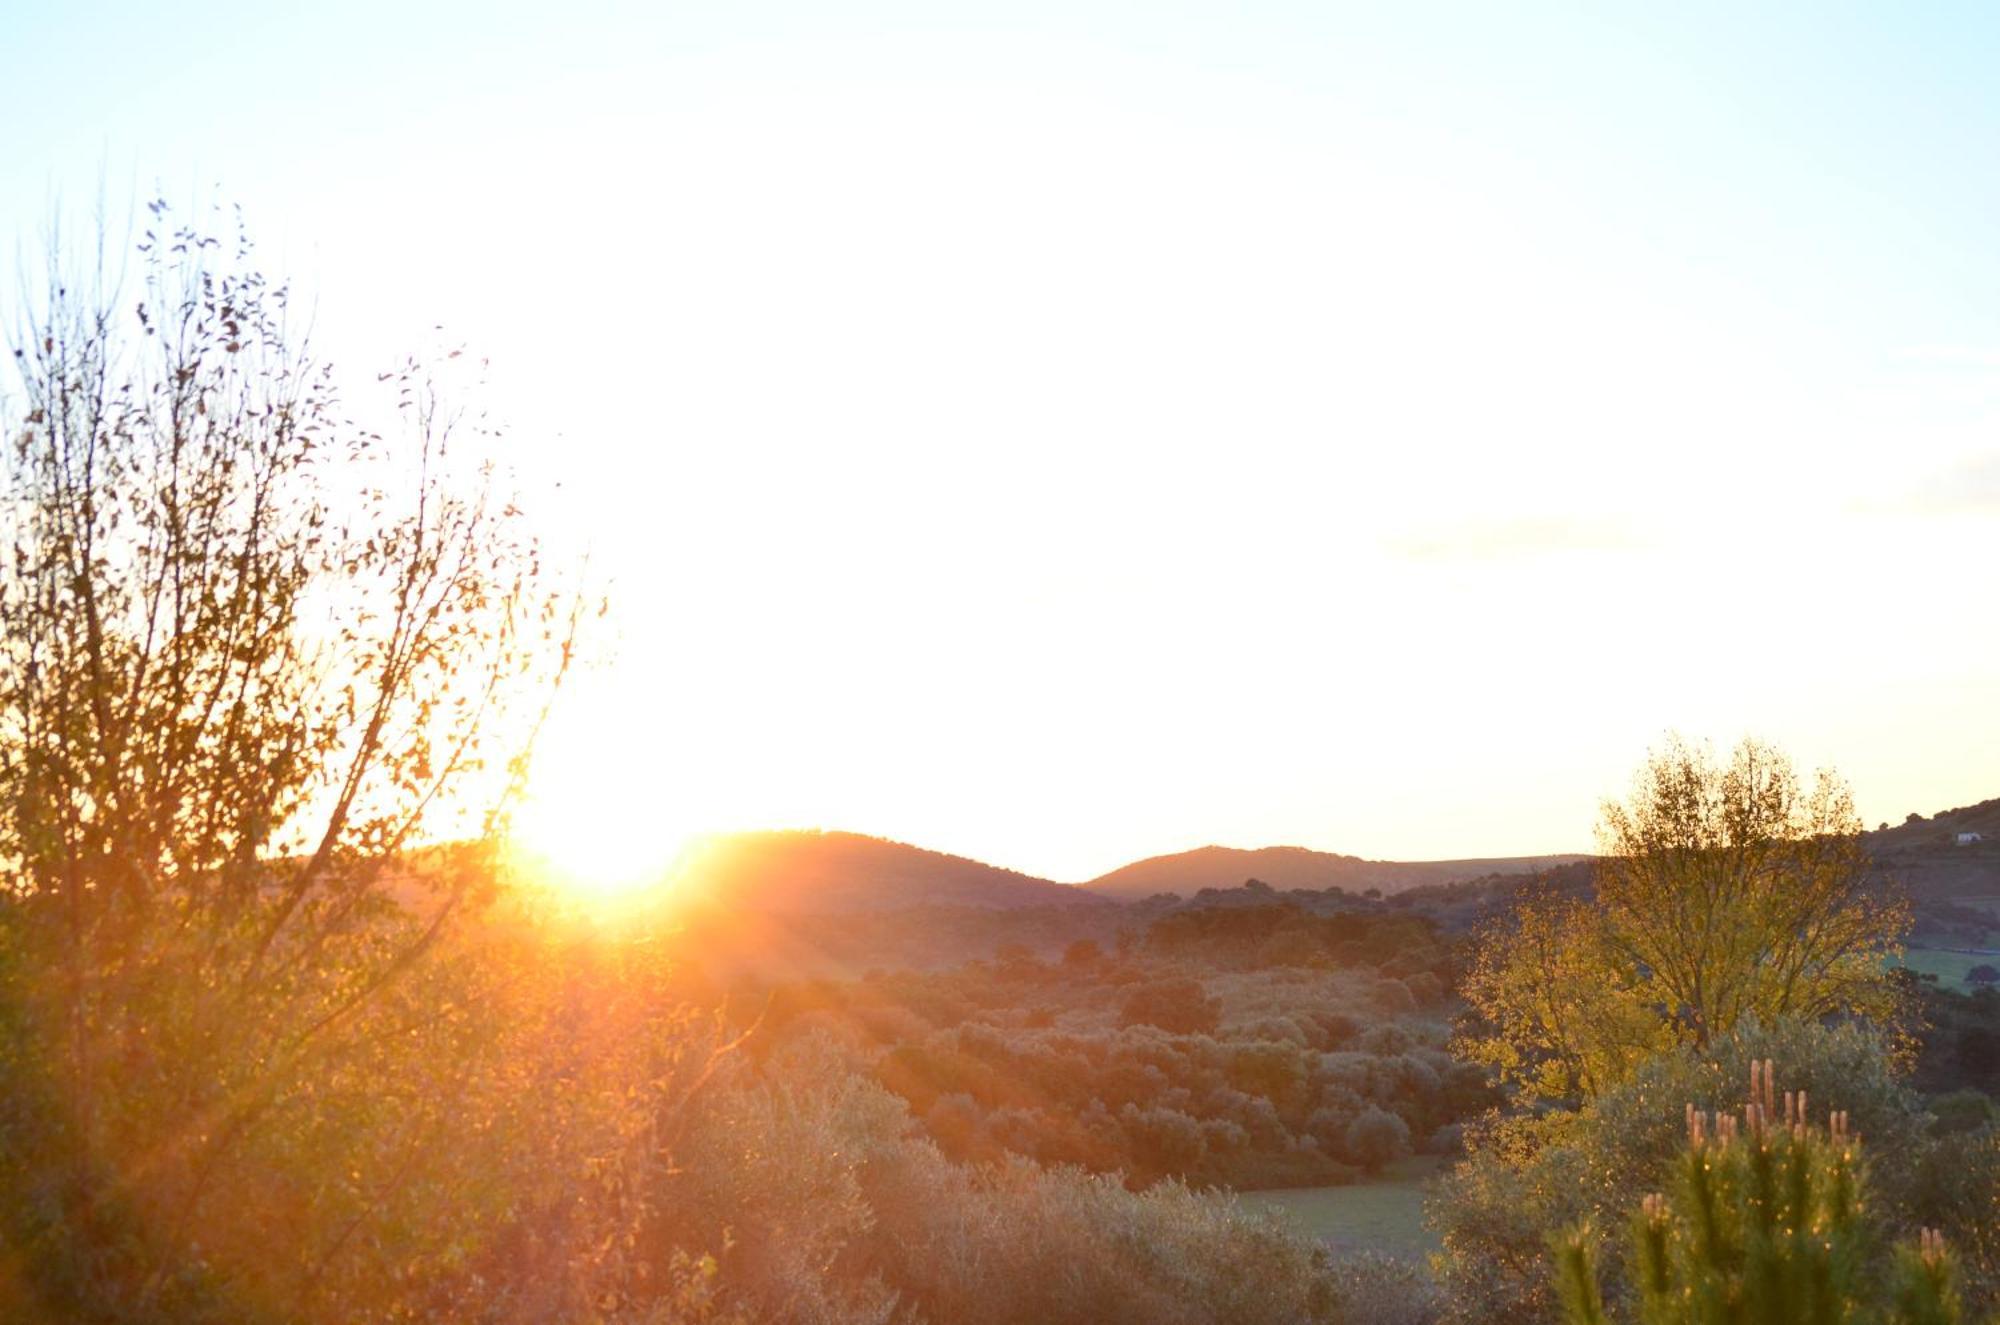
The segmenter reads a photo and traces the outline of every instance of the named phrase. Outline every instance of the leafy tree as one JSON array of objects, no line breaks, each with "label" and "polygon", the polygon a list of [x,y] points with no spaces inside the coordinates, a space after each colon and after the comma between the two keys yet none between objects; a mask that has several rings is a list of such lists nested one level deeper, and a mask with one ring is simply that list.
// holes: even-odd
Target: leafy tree
[{"label": "leafy tree", "polygon": [[1464,985],[1464,996],[1482,1021],[1459,1045],[1468,1058],[1496,1068],[1502,1078],[1529,1096],[1562,1101],[1596,1094],[1626,1077],[1636,1066],[1675,1043],[1671,1030],[1656,1008],[1634,993],[1642,977],[1611,940],[1600,913],[1587,902],[1546,892],[1530,892],[1509,916],[1484,933]]},{"label": "leafy tree", "polygon": [[[205,1264],[256,1278],[290,1310],[321,1289],[425,1183],[440,1120],[490,1027],[472,1012],[473,982],[436,960],[491,889],[497,844],[543,702],[567,663],[576,617],[546,585],[536,545],[487,472],[462,463],[490,431],[447,403],[434,373],[412,361],[386,377],[388,431],[356,425],[331,373],[295,330],[286,291],[249,266],[249,246],[175,223],[155,204],[129,303],[51,255],[43,303],[14,328],[19,384],[0,470],[0,912],[11,1028],[0,1072],[44,1106],[2,1141],[0,1182],[39,1184],[36,1271],[94,1266],[78,1283],[43,1285],[84,1315],[115,1310],[151,1317],[200,1296]],[[295,1229],[284,1262],[282,1275],[267,1246]]]},{"label": "leafy tree", "polygon": [[1675,739],[1640,768],[1630,801],[1603,807],[1595,905],[1545,896],[1533,899],[1483,939],[1464,988],[1483,1024],[1465,1038],[1466,1050],[1532,1095],[1558,1099],[1588,1097],[1615,1085],[1650,1055],[1675,1044],[1705,1046],[1744,1020],[1855,1014],[1893,1021],[1902,1010],[1902,994],[1884,967],[1908,928],[1908,911],[1874,882],[1850,794],[1838,777],[1825,771],[1805,787],[1782,754],[1746,739],[1726,765]]},{"label": "leafy tree", "polygon": [[1160,981],[1139,987],[1126,1000],[1120,1014],[1124,1025],[1144,1024],[1181,1034],[1211,1033],[1219,1026],[1221,1012],[1220,1003],[1205,992],[1199,981],[1189,978]]}]

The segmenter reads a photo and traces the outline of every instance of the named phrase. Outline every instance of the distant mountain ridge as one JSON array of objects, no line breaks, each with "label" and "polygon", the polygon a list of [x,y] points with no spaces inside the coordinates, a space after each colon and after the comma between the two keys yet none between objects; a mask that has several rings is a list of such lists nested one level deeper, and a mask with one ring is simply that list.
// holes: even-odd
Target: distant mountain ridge
[{"label": "distant mountain ridge", "polygon": [[1204,888],[1230,889],[1254,878],[1279,890],[1340,888],[1355,893],[1378,887],[1385,895],[1427,885],[1451,883],[1494,875],[1529,874],[1590,859],[1578,854],[1410,862],[1380,861],[1292,846],[1246,849],[1209,846],[1188,851],[1145,859],[1109,872],[1080,886],[1087,892],[1120,901],[1134,901],[1168,891],[1187,898]]},{"label": "distant mountain ridge", "polygon": [[1341,888],[1357,893],[1372,887],[1388,892],[1497,874],[1526,873],[1587,858],[1579,856],[1548,856],[1437,862],[1382,862],[1294,847],[1248,850],[1212,847],[1139,861],[1081,885],[1067,884],[904,843],[848,831],[778,830],[721,835],[696,845],[675,870],[675,891],[719,906],[777,914],[827,914],[927,906],[1003,909],[1055,905],[1099,906],[1173,892],[1187,898],[1207,887],[1228,889],[1254,877],[1279,890]]}]

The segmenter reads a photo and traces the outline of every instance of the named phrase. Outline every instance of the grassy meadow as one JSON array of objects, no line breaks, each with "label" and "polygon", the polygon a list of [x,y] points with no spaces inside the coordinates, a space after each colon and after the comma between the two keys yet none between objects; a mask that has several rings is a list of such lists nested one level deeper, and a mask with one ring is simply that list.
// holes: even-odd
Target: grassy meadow
[{"label": "grassy meadow", "polygon": [[1418,1259],[1439,1248],[1438,1234],[1424,1225],[1422,1205],[1426,1185],[1446,1163],[1436,1156],[1412,1156],[1386,1166],[1378,1178],[1357,1184],[1242,1193],[1237,1199],[1244,1208],[1277,1212],[1296,1230],[1341,1250],[1375,1251]]}]

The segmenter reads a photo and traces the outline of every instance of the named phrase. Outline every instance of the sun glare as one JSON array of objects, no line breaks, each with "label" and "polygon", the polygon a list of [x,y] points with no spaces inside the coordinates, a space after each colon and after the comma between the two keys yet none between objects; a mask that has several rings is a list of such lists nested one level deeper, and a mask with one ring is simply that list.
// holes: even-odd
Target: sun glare
[{"label": "sun glare", "polygon": [[664,884],[691,842],[701,835],[697,830],[660,817],[633,814],[603,789],[571,782],[532,793],[515,817],[514,838],[520,860],[542,881],[580,897],[608,900],[629,897]]}]

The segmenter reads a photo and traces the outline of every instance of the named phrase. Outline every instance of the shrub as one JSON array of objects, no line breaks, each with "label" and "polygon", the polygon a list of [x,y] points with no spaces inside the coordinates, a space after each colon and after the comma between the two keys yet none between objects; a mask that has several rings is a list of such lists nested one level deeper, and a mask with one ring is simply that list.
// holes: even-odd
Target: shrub
[{"label": "shrub", "polygon": [[1171,1181],[1135,1195],[1116,1180],[1010,1157],[983,1168],[954,1165],[930,1141],[910,1138],[901,1102],[852,1071],[822,1044],[792,1050],[773,1072],[739,1075],[689,1132],[673,1171],[662,1173],[651,1203],[660,1213],[657,1246],[716,1246],[713,1302],[750,1318],[848,1325],[903,1319],[986,1325],[1031,1321],[1062,1325],[1204,1325],[1209,1322],[1330,1324],[1341,1318],[1327,1255],[1268,1217],[1249,1215],[1224,1196],[1202,1195]]},{"label": "shrub", "polygon": [[[1646,1196],[1630,1224],[1629,1259],[1638,1319],[1653,1325],[1827,1325],[1878,1320],[1893,1298],[1893,1320],[1943,1325],[1963,1319],[1952,1261],[1936,1231],[1925,1230],[1917,1247],[1897,1256],[1893,1274],[1879,1273],[1879,1236],[1868,1207],[1859,1140],[1850,1133],[1844,1113],[1833,1112],[1824,1131],[1810,1121],[1807,1097],[1786,1092],[1780,1105],[1771,1062],[1751,1068],[1750,1097],[1740,1113],[1706,1114],[1687,1104],[1688,1145],[1672,1163],[1668,1189]],[[1570,1325],[1602,1325],[1610,1319],[1595,1263],[1595,1237],[1586,1225],[1553,1238],[1558,1288]]]},{"label": "shrub", "polygon": [[[1919,1098],[1896,1078],[1894,1061],[1879,1036],[1865,1028],[1784,1021],[1768,1028],[1747,1023],[1717,1040],[1706,1054],[1687,1047],[1657,1057],[1577,1112],[1555,1111],[1527,1118],[1486,1120],[1467,1129],[1468,1158],[1444,1176],[1426,1204],[1427,1217],[1443,1238],[1439,1269],[1454,1319],[1503,1322],[1546,1320],[1555,1308],[1543,1256],[1547,1231],[1587,1222],[1599,1229],[1614,1227],[1656,1187],[1666,1164],[1684,1148],[1683,1104],[1706,1110],[1726,1108],[1739,1098],[1752,1061],[1776,1060],[1790,1082],[1822,1101],[1839,1100],[1871,1144],[1875,1193],[1887,1208],[1910,1220],[1914,1179],[1928,1124]],[[1609,1247],[1603,1268],[1615,1290],[1622,1291],[1624,1266],[1619,1247]]]},{"label": "shrub", "polygon": [[1126,1025],[1152,1025],[1176,1034],[1201,1034],[1214,1032],[1220,1023],[1221,1009],[1219,1001],[1207,995],[1200,983],[1193,979],[1183,978],[1142,985],[1127,997],[1121,1011],[1121,1024]]},{"label": "shrub", "polygon": [[1905,1222],[1945,1229],[1962,1276],[1962,1288],[1969,1301],[1989,1311],[2000,1305],[2000,1126],[1990,1125],[1978,1131],[1953,1133],[1939,1138],[1926,1148],[1911,1178]]},{"label": "shrub", "polygon": [[1337,1261],[1331,1272],[1343,1318],[1359,1325],[1430,1325],[1438,1319],[1441,1306],[1436,1285],[1418,1263],[1378,1253],[1363,1253]]}]

